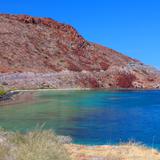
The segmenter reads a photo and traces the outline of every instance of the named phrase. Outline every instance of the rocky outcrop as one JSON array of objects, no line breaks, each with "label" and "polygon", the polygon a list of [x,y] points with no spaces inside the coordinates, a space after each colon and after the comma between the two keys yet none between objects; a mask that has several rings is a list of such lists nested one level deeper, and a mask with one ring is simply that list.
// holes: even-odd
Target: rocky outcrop
[{"label": "rocky outcrop", "polygon": [[0,95],[0,101],[2,101],[11,100],[12,96],[16,95],[17,94],[19,93],[15,91],[14,93],[14,91],[10,91],[9,93],[9,90],[6,94],[2,95]]},{"label": "rocky outcrop", "polygon": [[1,14],[0,17],[0,82],[12,87],[15,86],[18,88],[39,88],[43,87],[56,88],[78,88],[76,87],[85,88],[159,88],[160,84],[160,75],[159,71],[136,60],[103,46],[86,41],[72,26],[60,23],[48,18],[39,18],[23,15],[13,15]]}]

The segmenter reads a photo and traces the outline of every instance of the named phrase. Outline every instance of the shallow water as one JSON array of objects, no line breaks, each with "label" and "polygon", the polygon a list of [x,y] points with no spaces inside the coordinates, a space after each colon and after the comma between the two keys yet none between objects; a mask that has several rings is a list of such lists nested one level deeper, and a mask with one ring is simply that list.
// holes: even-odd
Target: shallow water
[{"label": "shallow water", "polygon": [[0,126],[12,130],[17,130],[24,131],[33,129],[37,124],[41,125],[45,123],[44,128],[51,128],[58,134],[71,136],[75,143],[85,144],[90,145],[113,144],[121,142],[126,142],[130,140],[134,140],[145,144],[152,147],[156,147],[160,149],[160,91],[42,91],[35,94],[37,101],[30,103],[29,101],[25,103],[21,104],[4,106],[0,108]]}]

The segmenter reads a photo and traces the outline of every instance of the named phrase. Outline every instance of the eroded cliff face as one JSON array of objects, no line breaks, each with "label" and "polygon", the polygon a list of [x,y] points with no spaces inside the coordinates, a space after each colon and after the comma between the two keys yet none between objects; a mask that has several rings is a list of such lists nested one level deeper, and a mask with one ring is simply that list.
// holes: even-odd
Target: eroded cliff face
[{"label": "eroded cliff face", "polygon": [[160,72],[155,69],[145,65],[138,61],[106,47],[86,41],[72,26],[59,23],[49,18],[36,18],[24,15],[11,15],[1,14],[0,17],[0,82],[9,86],[15,86],[18,88],[39,88],[43,87],[58,88],[128,88],[159,88],[160,80]]}]

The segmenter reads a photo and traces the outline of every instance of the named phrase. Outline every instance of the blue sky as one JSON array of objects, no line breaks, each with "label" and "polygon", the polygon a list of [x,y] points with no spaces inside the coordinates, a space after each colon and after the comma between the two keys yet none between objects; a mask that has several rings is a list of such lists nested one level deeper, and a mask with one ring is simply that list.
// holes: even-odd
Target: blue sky
[{"label": "blue sky", "polygon": [[2,13],[23,14],[27,14],[35,16],[46,17],[50,17],[56,20],[61,22],[70,24],[74,26],[87,40],[101,44],[107,46],[132,57],[138,59],[147,64],[152,65],[160,69],[160,0],[0,0],[0,12]]}]

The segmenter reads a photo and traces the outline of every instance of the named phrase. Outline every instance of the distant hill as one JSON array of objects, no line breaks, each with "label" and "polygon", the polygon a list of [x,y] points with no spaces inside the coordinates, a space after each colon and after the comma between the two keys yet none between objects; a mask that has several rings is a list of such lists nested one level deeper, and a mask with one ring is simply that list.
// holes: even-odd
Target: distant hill
[{"label": "distant hill", "polygon": [[48,18],[36,18],[24,15],[15,15],[1,14],[0,17],[0,82],[10,86],[16,86],[22,88],[38,88],[42,87],[57,88],[78,88],[76,87],[85,88],[160,88],[160,75],[159,71],[138,61],[106,47],[89,42],[82,37],[72,26],[60,23]]}]

